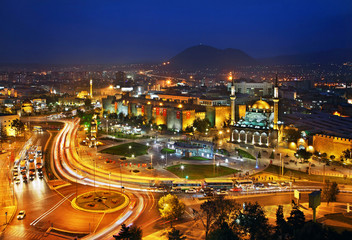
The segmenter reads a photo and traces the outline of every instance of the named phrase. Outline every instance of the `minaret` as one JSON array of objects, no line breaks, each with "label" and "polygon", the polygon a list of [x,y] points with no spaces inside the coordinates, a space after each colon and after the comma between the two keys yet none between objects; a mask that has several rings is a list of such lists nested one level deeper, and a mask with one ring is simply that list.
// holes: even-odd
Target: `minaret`
[{"label": "minaret", "polygon": [[93,98],[93,87],[92,84],[93,86],[93,81],[94,80],[90,79],[90,98]]},{"label": "minaret", "polygon": [[278,83],[278,77],[276,73],[276,76],[274,88],[274,94],[273,98],[274,106],[274,113],[273,128],[274,130],[278,130],[278,104],[279,100]]},{"label": "minaret", "polygon": [[234,81],[232,78],[231,93],[230,97],[231,101],[231,125],[235,125],[236,121],[235,117],[236,115],[235,116],[236,106],[236,101],[235,103],[236,98],[235,89]]}]

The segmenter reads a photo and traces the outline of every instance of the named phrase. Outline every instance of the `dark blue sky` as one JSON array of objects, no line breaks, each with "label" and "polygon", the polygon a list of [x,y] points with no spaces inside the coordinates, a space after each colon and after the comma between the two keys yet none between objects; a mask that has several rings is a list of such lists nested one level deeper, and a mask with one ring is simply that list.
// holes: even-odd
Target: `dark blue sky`
[{"label": "dark blue sky", "polygon": [[239,1],[191,0],[185,1],[151,0],[147,1],[119,0],[40,0],[0,0],[0,62],[15,63],[113,63],[149,61],[161,61],[171,57],[183,49],[200,43],[220,48],[238,48],[255,57],[272,56],[282,54],[308,52],[336,48],[352,48],[352,0],[333,0],[329,1],[319,0],[245,0]]}]

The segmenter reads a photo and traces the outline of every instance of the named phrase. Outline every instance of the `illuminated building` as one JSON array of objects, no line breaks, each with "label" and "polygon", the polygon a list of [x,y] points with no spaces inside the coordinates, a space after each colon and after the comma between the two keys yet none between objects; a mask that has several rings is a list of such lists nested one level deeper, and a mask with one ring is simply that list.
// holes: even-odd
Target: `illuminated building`
[{"label": "illuminated building", "polygon": [[90,79],[90,98],[93,98],[93,81],[94,80]]},{"label": "illuminated building", "polygon": [[15,129],[10,127],[13,120],[18,119],[19,119],[19,116],[15,114],[0,114],[0,125],[2,129],[2,130],[6,132],[7,136],[15,136],[16,134]]},{"label": "illuminated building", "polygon": [[[235,143],[263,146],[269,146],[274,147],[278,145],[280,128],[279,126],[278,113],[278,101],[279,103],[277,77],[275,82],[273,101],[274,102],[273,107],[267,102],[261,99],[255,102],[252,106],[248,106],[244,116],[240,117],[240,114],[238,120],[234,119],[230,127],[232,128],[231,141]],[[236,108],[234,100],[233,102],[234,106],[231,106],[231,116],[236,117],[234,112]],[[232,92],[230,96],[234,96]]]}]

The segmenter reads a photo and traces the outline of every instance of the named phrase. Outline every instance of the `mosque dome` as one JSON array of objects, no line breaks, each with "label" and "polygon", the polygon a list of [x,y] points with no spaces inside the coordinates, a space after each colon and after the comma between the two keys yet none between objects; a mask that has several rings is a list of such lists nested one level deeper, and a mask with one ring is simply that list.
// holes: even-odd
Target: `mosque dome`
[{"label": "mosque dome", "polygon": [[257,101],[253,104],[252,108],[257,109],[270,109],[270,106],[267,102],[262,100],[259,100]]}]

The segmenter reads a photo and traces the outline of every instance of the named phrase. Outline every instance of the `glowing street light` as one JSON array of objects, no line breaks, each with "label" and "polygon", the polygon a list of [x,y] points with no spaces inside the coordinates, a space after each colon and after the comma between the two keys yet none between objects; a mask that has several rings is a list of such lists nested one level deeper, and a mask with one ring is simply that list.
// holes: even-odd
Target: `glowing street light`
[{"label": "glowing street light", "polygon": [[180,165],[182,166],[180,167],[182,171],[182,178],[184,174],[183,175],[184,169],[184,165]]}]

